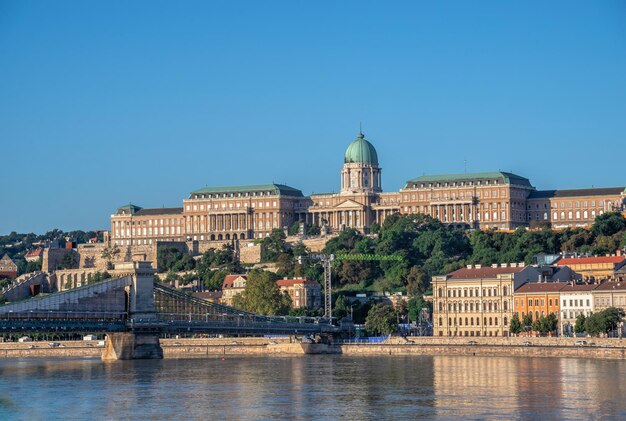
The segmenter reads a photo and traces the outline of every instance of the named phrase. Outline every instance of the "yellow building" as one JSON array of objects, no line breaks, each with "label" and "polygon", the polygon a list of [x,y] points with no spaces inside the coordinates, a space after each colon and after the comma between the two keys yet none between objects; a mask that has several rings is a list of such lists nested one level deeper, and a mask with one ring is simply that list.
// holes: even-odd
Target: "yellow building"
[{"label": "yellow building", "polygon": [[513,310],[513,297],[514,291],[526,282],[535,281],[540,277],[540,273],[532,266],[526,266],[522,263],[511,263],[484,267],[480,265],[468,266],[443,276],[436,276],[432,278],[433,297],[433,331],[435,336],[509,336],[509,325]]},{"label": "yellow building", "polygon": [[609,279],[615,279],[617,271],[626,265],[626,256],[620,255],[615,255],[611,256],[576,257],[568,258],[562,258],[555,263],[559,266],[568,266],[574,271],[580,274],[586,279],[594,279],[598,280]]},{"label": "yellow building", "polygon": [[247,275],[227,275],[224,280],[222,286],[222,295],[220,299],[221,303],[232,307],[233,297],[236,295],[244,291],[246,286]]},{"label": "yellow building", "polygon": [[319,308],[321,305],[321,287],[319,283],[315,281],[301,278],[291,279],[284,278],[275,282],[282,292],[287,292],[291,299],[293,308]]}]

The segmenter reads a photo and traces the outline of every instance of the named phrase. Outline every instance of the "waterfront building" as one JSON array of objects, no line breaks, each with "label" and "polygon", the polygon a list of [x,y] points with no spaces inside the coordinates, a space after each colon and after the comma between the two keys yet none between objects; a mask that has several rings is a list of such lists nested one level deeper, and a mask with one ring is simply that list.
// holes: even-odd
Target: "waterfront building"
[{"label": "waterfront building", "polygon": [[0,278],[9,278],[13,279],[17,277],[18,270],[17,266],[11,258],[6,253],[0,260]]},{"label": "waterfront building", "polygon": [[560,320],[560,291],[568,284],[559,282],[528,282],[515,289],[514,294],[514,310],[521,322],[526,315],[530,315],[533,321],[537,320],[541,317],[546,317],[550,314],[554,314]]},{"label": "waterfront building", "polygon": [[575,284],[569,283],[559,291],[560,299],[560,312],[561,310],[560,320],[561,330],[562,334],[571,335],[574,333],[574,327],[578,316],[582,314],[587,318],[594,310],[593,289],[598,286],[595,284]]},{"label": "waterfront building", "polygon": [[392,214],[409,214],[420,213],[430,215],[447,224],[463,228],[512,230],[520,227],[548,225],[558,228],[590,225],[595,217],[609,211],[626,210],[626,188],[621,187],[568,190],[536,190],[527,177],[503,171],[419,176],[408,181],[397,191],[383,192],[382,172],[377,151],[372,143],[361,132],[346,148],[340,172],[339,193],[317,193],[306,197],[296,188],[281,184],[269,184],[222,187],[205,187],[195,190],[183,201],[183,207],[165,208],[143,208],[130,204],[120,207],[111,217],[111,231],[106,240],[118,245],[152,245],[159,241],[196,241],[200,242],[242,240],[267,237],[273,229],[286,229],[297,221],[321,227],[321,233],[333,233],[350,227],[367,234],[373,224],[381,224]]},{"label": "waterfront building", "polygon": [[626,310],[626,283],[617,281],[607,281],[598,285],[591,291],[593,298],[593,311],[598,312],[611,307],[617,307]]},{"label": "waterfront building", "polygon": [[315,281],[303,278],[289,279],[285,278],[277,281],[276,282],[281,291],[288,293],[292,301],[292,308],[317,308],[321,307],[321,287],[319,283]]},{"label": "waterfront building", "polygon": [[622,255],[612,255],[608,256],[576,257],[561,258],[555,264],[562,267],[564,266],[568,266],[576,272],[581,274],[586,279],[594,279],[598,280],[611,279],[616,279],[616,271],[626,266],[626,256]]},{"label": "waterfront building", "polygon": [[434,335],[439,336],[509,336],[509,327],[510,319],[513,313],[513,295],[515,290],[527,282],[536,281],[540,276],[540,272],[532,266],[527,266],[523,263],[510,263],[485,267],[478,265],[471,265],[442,276],[436,276],[432,277],[433,299],[433,311]]},{"label": "waterfront building", "polygon": [[246,286],[247,275],[243,274],[239,275],[235,274],[236,275],[227,275],[224,280],[222,286],[222,295],[220,299],[221,303],[232,307],[232,301],[234,296],[244,291]]}]

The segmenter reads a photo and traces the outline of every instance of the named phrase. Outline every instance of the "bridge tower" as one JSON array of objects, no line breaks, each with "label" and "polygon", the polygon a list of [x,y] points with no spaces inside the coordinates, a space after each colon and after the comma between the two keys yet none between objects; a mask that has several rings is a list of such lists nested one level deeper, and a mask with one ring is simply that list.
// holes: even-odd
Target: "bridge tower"
[{"label": "bridge tower", "polygon": [[[156,312],[153,295],[155,270],[149,261],[140,261],[117,264],[115,267],[116,271],[127,271],[126,275],[130,277],[132,282],[125,288],[126,294],[126,306],[130,325],[134,326],[136,322],[149,328],[151,322],[157,322]],[[104,351],[101,359],[105,361],[136,359],[163,359],[163,351],[159,342],[159,334],[154,332],[154,328],[146,331],[133,329],[129,332],[115,333],[108,334]]]}]

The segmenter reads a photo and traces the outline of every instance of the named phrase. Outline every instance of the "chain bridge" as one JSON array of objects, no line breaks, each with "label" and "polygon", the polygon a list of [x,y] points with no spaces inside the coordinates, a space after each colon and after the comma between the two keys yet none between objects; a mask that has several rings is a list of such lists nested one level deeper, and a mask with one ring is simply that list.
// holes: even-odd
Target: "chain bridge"
[{"label": "chain bridge", "polygon": [[120,277],[66,291],[33,298],[23,301],[0,306],[0,333],[60,332],[65,333],[107,333],[108,339],[105,354],[115,354],[115,359],[140,358],[158,358],[162,355],[157,337],[166,334],[220,334],[257,336],[269,334],[312,335],[330,335],[339,333],[339,329],[328,322],[259,315],[216,303],[209,302],[158,284],[154,282],[154,271],[149,262],[132,262],[115,266],[127,272]]}]

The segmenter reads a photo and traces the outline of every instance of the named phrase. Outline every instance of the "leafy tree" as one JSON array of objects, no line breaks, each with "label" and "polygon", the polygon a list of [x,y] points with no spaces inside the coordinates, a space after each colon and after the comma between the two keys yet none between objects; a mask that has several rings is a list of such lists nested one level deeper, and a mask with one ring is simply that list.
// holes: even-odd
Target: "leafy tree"
[{"label": "leafy tree", "polygon": [[158,267],[160,272],[169,271],[173,271],[175,272],[191,270],[195,268],[195,261],[189,254],[180,252],[176,247],[163,246],[158,248],[157,253]]},{"label": "leafy tree", "polygon": [[273,229],[269,236],[265,237],[261,242],[262,261],[269,262],[275,262],[280,254],[287,251],[287,247],[285,241],[286,237],[283,231],[279,229]]},{"label": "leafy tree", "polygon": [[592,226],[591,230],[597,235],[607,236],[611,236],[617,233],[626,229],[626,220],[623,215],[619,212],[608,212],[601,215],[597,216]]},{"label": "leafy tree", "polygon": [[613,307],[611,307],[602,311],[590,315],[585,322],[585,331],[592,336],[597,336],[603,334],[607,334],[613,331],[618,327],[624,316],[624,310]]},{"label": "leafy tree", "polygon": [[523,330],[526,332],[528,332],[533,329],[532,328],[533,322],[532,315],[529,313],[523,316],[522,322]]},{"label": "leafy tree", "polygon": [[509,329],[512,334],[518,335],[522,330],[522,325],[520,321],[519,317],[517,313],[515,313],[511,319]]},{"label": "leafy tree", "polygon": [[375,335],[379,334],[382,335],[389,335],[393,333],[397,330],[397,316],[395,310],[391,305],[379,303],[371,307],[367,315],[365,323],[367,331]]},{"label": "leafy tree", "polygon": [[406,279],[406,284],[407,294],[411,296],[418,295],[423,295],[430,285],[428,277],[424,271],[418,266],[412,266]]},{"label": "leafy tree", "polygon": [[585,332],[585,328],[586,318],[585,316],[582,312],[581,314],[577,316],[576,321],[574,328],[574,332],[577,334],[581,334]]},{"label": "leafy tree", "polygon": [[41,258],[35,261],[31,261],[27,262],[27,263],[24,273],[29,273],[39,271],[41,271],[42,267],[42,260]]},{"label": "leafy tree", "polygon": [[288,314],[291,308],[291,299],[288,295],[281,292],[275,281],[279,278],[273,273],[256,269],[249,273],[246,283],[246,287],[244,291],[233,298],[233,305],[238,308],[259,314],[268,315],[284,315]]},{"label": "leafy tree", "polygon": [[78,260],[76,254],[72,251],[70,251],[63,256],[59,265],[60,269],[74,269],[78,267]]},{"label": "leafy tree", "polygon": [[120,249],[117,244],[113,244],[115,245],[104,247],[101,252],[101,256],[106,262],[106,267],[107,269],[111,269],[113,268],[112,261],[115,260],[120,253]]}]

